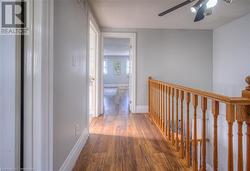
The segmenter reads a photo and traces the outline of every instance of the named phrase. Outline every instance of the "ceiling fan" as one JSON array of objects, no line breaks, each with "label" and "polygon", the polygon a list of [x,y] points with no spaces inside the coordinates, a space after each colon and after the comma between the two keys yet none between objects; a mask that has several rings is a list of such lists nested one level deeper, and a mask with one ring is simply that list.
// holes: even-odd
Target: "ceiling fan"
[{"label": "ceiling fan", "polygon": [[[212,14],[212,8],[216,6],[217,2],[217,0],[198,0],[191,8],[191,12],[196,14],[194,21],[195,22],[202,21],[200,20],[204,19],[206,15],[207,16]],[[183,2],[165,11],[164,11],[157,15],[159,16],[163,16],[169,13],[182,7],[195,1],[197,0],[187,0]],[[231,0],[222,0],[225,1],[226,3],[230,3],[233,1]]]}]

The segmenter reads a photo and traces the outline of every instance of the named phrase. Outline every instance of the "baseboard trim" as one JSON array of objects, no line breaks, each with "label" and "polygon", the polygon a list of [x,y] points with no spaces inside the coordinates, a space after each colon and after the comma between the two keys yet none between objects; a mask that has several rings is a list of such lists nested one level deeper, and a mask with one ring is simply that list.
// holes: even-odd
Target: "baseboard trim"
[{"label": "baseboard trim", "polygon": [[86,129],[88,128],[84,129],[81,135],[72,149],[64,162],[59,170],[60,171],[68,171],[72,170],[77,160],[79,155],[87,140],[89,133],[88,134],[88,129]]},{"label": "baseboard trim", "polygon": [[148,113],[148,106],[146,105],[137,105],[136,108],[136,112],[134,113]]}]

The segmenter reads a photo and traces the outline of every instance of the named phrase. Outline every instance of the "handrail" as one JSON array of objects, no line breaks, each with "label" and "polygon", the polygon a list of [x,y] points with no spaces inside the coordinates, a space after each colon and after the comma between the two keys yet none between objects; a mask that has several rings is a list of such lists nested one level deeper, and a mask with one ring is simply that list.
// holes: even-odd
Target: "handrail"
[{"label": "handrail", "polygon": [[[233,97],[227,96],[212,92],[201,90],[179,85],[177,84],[169,83],[158,80],[155,80],[151,78],[150,79],[151,82],[163,84],[163,85],[173,87],[179,90],[187,92],[201,96],[208,98],[212,100],[214,100],[225,103],[235,105],[250,105],[250,100],[249,98],[241,97]],[[249,85],[250,83],[250,82],[248,83]]]},{"label": "handrail", "polygon": [[[238,137],[237,170],[243,171],[243,166],[246,165],[246,170],[250,170],[250,75],[245,79],[248,85],[245,90],[242,91],[242,97],[230,97],[215,93],[174,84],[152,79],[150,76],[148,80],[148,97],[149,115],[152,120],[160,130],[165,138],[172,143],[176,151],[180,153],[180,157],[186,160],[187,167],[192,167],[193,171],[201,170],[203,171],[207,170],[206,165],[206,150],[207,146],[206,119],[208,103],[212,103],[213,125],[213,148],[213,170],[217,171],[219,163],[218,156],[218,125],[217,121],[220,114],[220,108],[219,110],[220,103],[226,104],[226,119],[228,126],[228,133],[226,134],[228,137],[228,158],[227,162],[228,166],[228,171],[234,171],[234,159],[233,132],[233,124],[237,121]],[[246,164],[243,163],[243,131],[242,127],[244,123],[247,125],[246,138]],[[201,118],[202,130],[202,135],[201,139],[197,138],[198,107],[200,107],[202,112]],[[198,143],[202,147],[200,151],[200,156],[201,160],[198,165]],[[192,126],[193,134],[191,138],[190,127],[191,123],[189,119],[193,119]],[[192,101],[193,114],[190,113],[190,104]],[[186,107],[186,111],[184,111],[184,104]],[[199,106],[199,96],[201,101]],[[185,129],[184,126],[184,121],[185,123]]]}]

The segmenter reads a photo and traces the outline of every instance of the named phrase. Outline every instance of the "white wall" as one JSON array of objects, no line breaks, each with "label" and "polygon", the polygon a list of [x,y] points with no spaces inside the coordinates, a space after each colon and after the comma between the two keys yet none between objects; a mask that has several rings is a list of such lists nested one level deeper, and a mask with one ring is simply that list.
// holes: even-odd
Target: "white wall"
[{"label": "white wall", "polygon": [[[213,90],[220,93],[224,94],[228,96],[241,96],[241,91],[245,88],[246,84],[244,80],[247,75],[250,75],[250,14],[233,21],[214,30],[213,35]],[[219,134],[219,170],[227,170],[227,162],[225,162],[223,157],[227,155],[227,125],[225,117],[225,106],[221,106],[221,108],[218,125]],[[234,170],[237,170],[237,131],[237,127],[234,123]],[[210,120],[212,121],[212,116],[210,116]],[[212,126],[212,122],[209,124]],[[245,132],[245,128],[242,130]],[[245,142],[245,136],[244,139]]]},{"label": "white wall", "polygon": [[88,26],[88,20],[86,8],[76,0],[55,0],[54,19],[54,119],[54,170],[58,170],[62,165],[75,145],[81,135],[87,138],[88,130],[88,105],[87,98],[88,100],[87,70]]},{"label": "white wall", "polygon": [[[105,56],[104,59],[106,61],[107,65],[107,74],[104,74],[104,84],[129,84],[129,76],[126,72],[127,60],[128,62],[129,57],[127,56]],[[115,71],[114,67],[114,63],[116,63],[119,62],[121,67],[121,71],[120,74],[116,74]]]},{"label": "white wall", "polygon": [[137,33],[137,105],[147,105],[147,80],[149,76],[152,76],[153,78],[179,84],[207,90],[212,90],[212,31],[184,30],[139,30]]},{"label": "white wall", "polygon": [[249,14],[241,18],[214,30],[214,37],[213,68],[213,90],[231,96],[240,96],[241,92],[244,88],[246,84],[244,80],[245,80],[246,76],[250,74],[250,14]]},{"label": "white wall", "polygon": [[[18,143],[16,128],[17,124],[16,125],[17,119],[16,110],[18,109],[16,105],[18,106],[16,97],[16,91],[18,87],[16,87],[17,83],[17,78],[21,76],[16,75],[21,72],[16,70],[19,64],[16,59],[16,41],[15,36],[6,36],[0,35],[0,170],[6,168],[16,168],[16,154],[18,154],[18,151],[16,151],[16,143]],[[18,127],[17,130],[21,130]]]}]

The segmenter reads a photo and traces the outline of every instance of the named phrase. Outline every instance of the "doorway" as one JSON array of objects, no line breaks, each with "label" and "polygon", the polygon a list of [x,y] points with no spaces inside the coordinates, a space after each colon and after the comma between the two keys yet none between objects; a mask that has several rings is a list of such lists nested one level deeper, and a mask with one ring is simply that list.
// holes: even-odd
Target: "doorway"
[{"label": "doorway", "polygon": [[90,19],[89,32],[89,121],[90,123],[92,119],[97,116],[98,106],[97,96],[98,96],[98,54],[98,32],[91,20]]},{"label": "doorway", "polygon": [[135,33],[102,33],[102,64],[103,70],[101,76],[101,105],[104,107],[102,112],[104,115],[113,114],[127,114],[131,112],[134,113],[135,111],[135,102],[136,98],[135,89],[135,63],[136,59],[135,52],[135,44],[136,38]]}]

